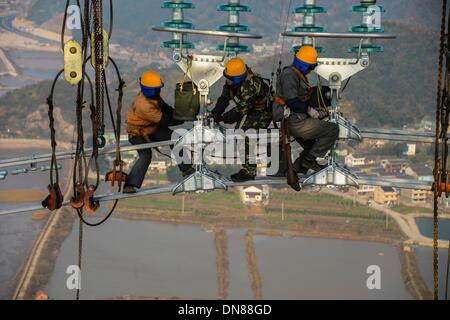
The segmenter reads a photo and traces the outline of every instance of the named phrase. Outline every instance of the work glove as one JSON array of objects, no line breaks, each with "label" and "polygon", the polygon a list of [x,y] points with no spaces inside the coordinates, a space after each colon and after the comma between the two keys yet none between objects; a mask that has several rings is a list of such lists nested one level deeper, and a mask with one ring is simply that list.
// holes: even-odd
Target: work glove
[{"label": "work glove", "polygon": [[214,115],[220,115],[224,113],[229,104],[229,100],[228,98],[224,96],[220,96],[218,99],[216,104],[214,108],[211,112]]},{"label": "work glove", "polygon": [[223,120],[226,124],[232,124],[238,122],[242,119],[242,115],[235,109],[237,108],[233,108],[222,116]]},{"label": "work glove", "polygon": [[320,115],[320,113],[315,109],[311,107],[309,107],[307,111],[307,113],[311,118],[315,119],[319,119]]}]

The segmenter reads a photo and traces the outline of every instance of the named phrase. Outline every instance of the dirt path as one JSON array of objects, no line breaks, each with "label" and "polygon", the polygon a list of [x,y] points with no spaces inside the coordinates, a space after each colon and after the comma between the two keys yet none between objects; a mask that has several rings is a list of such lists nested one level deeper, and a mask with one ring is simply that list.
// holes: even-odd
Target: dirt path
[{"label": "dirt path", "polygon": [[[412,245],[416,245],[428,247],[433,247],[433,239],[426,237],[421,234],[419,229],[414,219],[418,216],[424,216],[422,215],[410,215],[402,214],[391,209],[385,207],[374,202],[372,202],[371,208],[387,215],[393,219],[397,223],[401,230],[408,239],[405,242],[405,244]],[[359,204],[366,205],[366,201],[356,199],[352,196],[333,191],[326,188],[321,190],[326,193],[345,198],[354,201],[358,202]],[[448,248],[448,241],[439,240],[438,243],[439,248]]]}]

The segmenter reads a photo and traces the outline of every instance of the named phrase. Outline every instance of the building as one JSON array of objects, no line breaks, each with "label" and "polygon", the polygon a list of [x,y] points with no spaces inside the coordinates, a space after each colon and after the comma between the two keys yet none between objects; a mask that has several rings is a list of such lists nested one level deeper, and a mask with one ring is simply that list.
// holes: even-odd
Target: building
[{"label": "building", "polygon": [[410,165],[408,160],[400,159],[385,159],[381,160],[381,166],[384,170],[386,173],[393,174],[405,174]]},{"label": "building", "polygon": [[374,198],[375,186],[366,185],[362,185],[356,192],[358,197],[362,197],[370,199],[372,199]]},{"label": "building", "polygon": [[249,186],[251,187],[241,188],[240,193],[241,200],[244,204],[251,205],[267,205],[269,201],[269,190],[268,186],[254,187],[256,186]]},{"label": "building", "polygon": [[394,188],[390,187],[382,187],[376,186],[374,192],[374,201],[380,204],[388,206],[393,206],[398,205],[399,201],[399,194]]},{"label": "building", "polygon": [[434,181],[433,170],[431,167],[424,165],[412,165],[412,166],[408,168],[405,172],[405,174],[414,178],[419,181],[426,182],[432,182]]},{"label": "building", "polygon": [[432,129],[435,125],[434,121],[435,121],[432,117],[428,116],[424,117],[426,118],[423,118],[419,125],[419,129],[423,130],[424,131],[431,131]]},{"label": "building", "polygon": [[405,150],[403,154],[407,156],[415,156],[416,154],[416,144],[414,143],[409,143],[408,145],[407,143]]},{"label": "building", "polygon": [[402,189],[400,193],[400,202],[403,204],[407,206],[424,206],[427,204],[427,200],[431,193],[431,191],[427,190],[420,190]]},{"label": "building", "polygon": [[353,167],[365,165],[366,159],[364,156],[356,154],[351,153],[346,156],[345,157],[345,164],[349,167]]},{"label": "building", "polygon": [[167,171],[167,163],[164,161],[152,161],[150,164],[149,168],[149,172],[152,173],[161,174],[165,174]]}]

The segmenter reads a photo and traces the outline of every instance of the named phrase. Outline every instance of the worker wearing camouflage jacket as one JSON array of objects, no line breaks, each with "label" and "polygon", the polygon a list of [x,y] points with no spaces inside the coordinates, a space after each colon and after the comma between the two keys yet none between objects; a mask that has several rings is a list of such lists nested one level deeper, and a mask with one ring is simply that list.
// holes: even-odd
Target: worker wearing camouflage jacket
[{"label": "worker wearing camouflage jacket", "polygon": [[[236,123],[236,129],[248,130],[249,129],[267,129],[272,120],[272,113],[269,101],[270,93],[269,85],[259,76],[253,73],[241,58],[237,57],[229,60],[224,71],[224,75],[227,80],[222,93],[218,100],[216,105],[212,112],[214,119],[218,122],[222,121],[228,124]],[[232,175],[231,179],[236,182],[240,182],[254,179],[256,175],[256,164],[249,164],[249,140],[246,139],[245,163],[237,174]],[[236,105],[230,111],[225,112],[231,101]]]}]

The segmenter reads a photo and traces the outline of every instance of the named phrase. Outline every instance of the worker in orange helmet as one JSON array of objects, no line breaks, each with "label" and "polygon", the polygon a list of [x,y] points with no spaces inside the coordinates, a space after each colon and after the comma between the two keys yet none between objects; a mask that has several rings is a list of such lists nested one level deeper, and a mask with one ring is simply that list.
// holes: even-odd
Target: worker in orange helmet
[{"label": "worker in orange helmet", "polygon": [[339,128],[337,124],[321,120],[322,117],[319,111],[313,107],[314,104],[311,98],[314,92],[308,81],[307,75],[317,67],[318,54],[315,48],[308,46],[303,46],[296,52],[293,64],[283,69],[277,81],[277,96],[281,98],[285,105],[290,111],[288,122],[289,133],[301,144],[304,149],[293,165],[294,169],[297,173],[306,174],[310,170],[316,172],[324,169],[327,165],[322,165],[317,162],[317,158],[323,158],[335,144],[339,136]]},{"label": "worker in orange helmet", "polygon": [[[235,57],[227,62],[224,72],[224,76],[226,80],[222,93],[212,111],[212,115],[217,122],[223,122],[229,124],[236,123],[236,129],[241,129],[245,131],[251,129],[266,129],[272,121],[272,111],[270,105],[270,88],[263,78],[253,72],[240,57]],[[247,138],[244,143],[246,148],[245,157],[245,162],[239,172],[231,176],[231,180],[235,182],[241,182],[255,179],[257,171],[257,165],[250,162],[250,145]],[[231,102],[235,103],[235,107],[225,112]]]},{"label": "worker in orange helmet", "polygon": [[[164,86],[160,74],[154,71],[148,71],[143,73],[140,79],[140,87],[141,89],[128,111],[127,131],[129,136],[129,140],[131,144],[136,145],[152,142],[165,141],[171,140],[173,131],[168,126],[183,124],[183,122],[173,120],[173,108],[166,103],[160,96],[161,90]],[[147,171],[152,159],[152,149],[148,149],[138,150],[139,157],[130,172],[123,191],[125,193],[135,193],[137,188],[141,188]],[[183,163],[178,165],[184,177],[194,172],[192,165]]]}]

